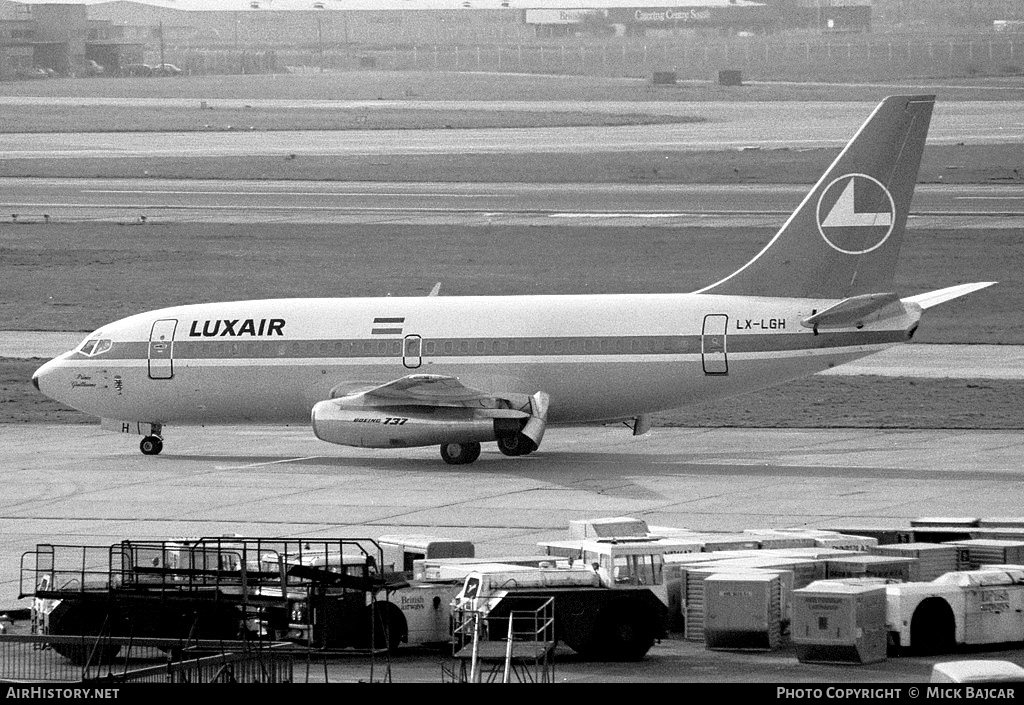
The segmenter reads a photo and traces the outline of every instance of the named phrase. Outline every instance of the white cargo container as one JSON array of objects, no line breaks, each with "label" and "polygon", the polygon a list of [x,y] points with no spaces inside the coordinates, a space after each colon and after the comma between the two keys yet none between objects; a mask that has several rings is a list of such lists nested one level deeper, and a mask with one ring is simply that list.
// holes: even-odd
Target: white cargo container
[{"label": "white cargo container", "polygon": [[1024,563],[1024,541],[996,539],[971,539],[946,542],[951,545],[966,549],[970,571],[992,564],[1017,564]]},{"label": "white cargo container", "polygon": [[790,548],[807,548],[816,546],[814,537],[802,533],[788,532],[771,529],[749,529],[742,532],[757,539],[762,550],[766,550]]},{"label": "white cargo container", "polygon": [[453,558],[474,557],[476,548],[471,541],[450,539],[420,534],[381,536],[377,541],[381,549],[385,566],[393,566],[393,570],[412,574],[414,568],[414,561],[422,559]]},{"label": "white cargo container", "polygon": [[704,579],[704,603],[705,607],[704,628],[705,643],[709,649],[748,649],[775,650],[781,647],[784,616],[783,612],[781,576],[770,573],[725,574],[715,573]]},{"label": "white cargo container", "polygon": [[912,542],[900,544],[881,545],[872,549],[873,554],[881,556],[898,556],[916,558],[918,562],[918,575],[913,581],[928,582],[946,573],[964,569],[959,560],[961,550],[966,557],[966,551],[957,547],[947,544]]},{"label": "white cargo container", "polygon": [[793,615],[790,631],[790,637],[796,649],[798,659],[802,662],[841,663],[872,663],[884,660],[887,655],[887,599],[886,586],[883,580],[869,578],[819,581],[804,588],[793,591]]},{"label": "white cargo container", "polygon": [[873,577],[902,582],[919,581],[919,570],[918,561],[915,557],[903,556],[860,555],[855,556],[826,559],[826,577],[830,579],[839,578]]}]

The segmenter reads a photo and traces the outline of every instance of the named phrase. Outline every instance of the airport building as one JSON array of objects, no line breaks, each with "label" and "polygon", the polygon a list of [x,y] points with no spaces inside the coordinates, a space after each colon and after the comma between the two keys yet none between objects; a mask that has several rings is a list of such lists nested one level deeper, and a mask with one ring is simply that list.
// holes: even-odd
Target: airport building
[{"label": "airport building", "polygon": [[[651,0],[427,0],[169,0],[60,3],[0,0],[0,79],[38,76],[40,69],[61,74],[86,75],[99,64],[108,74],[122,72],[125,66],[146,61],[163,63],[165,46],[174,52],[167,60],[181,62],[186,72],[270,72],[295,63],[295,55],[318,56],[321,67],[327,53],[329,67],[375,66],[374,59],[355,53],[428,46],[443,53],[454,48],[520,45],[566,39],[624,41],[638,37],[658,42],[721,43],[724,38],[757,37],[766,42],[850,41],[852,37],[907,31],[953,36],[955,30],[1024,32],[1024,3],[1013,0]],[[468,52],[435,66],[461,68]],[[764,55],[773,48],[758,47],[743,49]],[[469,67],[486,68],[479,58]],[[804,61],[814,53],[805,47]],[[348,64],[337,56],[346,51]],[[947,56],[960,50],[947,48]]]}]

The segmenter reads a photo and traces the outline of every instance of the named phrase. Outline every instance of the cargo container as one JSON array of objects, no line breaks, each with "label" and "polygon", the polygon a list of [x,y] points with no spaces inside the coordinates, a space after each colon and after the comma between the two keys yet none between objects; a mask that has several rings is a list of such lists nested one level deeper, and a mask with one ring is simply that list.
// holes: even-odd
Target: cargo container
[{"label": "cargo container", "polygon": [[946,573],[965,569],[967,565],[967,550],[948,544],[913,542],[900,544],[881,545],[872,549],[873,554],[881,556],[898,556],[916,558],[918,562],[918,575],[913,581],[929,582]]},{"label": "cargo container", "polygon": [[856,556],[825,559],[826,569],[826,577],[830,579],[843,578],[873,577],[902,582],[919,581],[919,570],[918,561],[915,557],[897,556],[862,555]]},{"label": "cargo container", "polygon": [[975,570],[990,564],[1019,564],[1024,563],[1024,541],[1020,541],[997,539],[971,539],[947,542],[948,544],[967,550],[968,570]]},{"label": "cargo container", "polygon": [[704,633],[706,646],[711,649],[749,649],[772,650],[780,648],[785,621],[782,594],[781,575],[757,572],[744,574],[726,573],[715,573],[704,579]]},{"label": "cargo container", "polygon": [[885,660],[887,653],[887,599],[886,586],[883,580],[870,578],[820,581],[793,592],[793,616],[790,629],[790,637],[796,649],[798,661],[811,663],[872,663]]},{"label": "cargo container", "polygon": [[382,551],[385,566],[390,566],[397,572],[412,573],[415,560],[431,558],[459,558],[472,557],[476,554],[472,541],[448,539],[419,534],[409,535],[386,535],[379,538],[378,543]]}]

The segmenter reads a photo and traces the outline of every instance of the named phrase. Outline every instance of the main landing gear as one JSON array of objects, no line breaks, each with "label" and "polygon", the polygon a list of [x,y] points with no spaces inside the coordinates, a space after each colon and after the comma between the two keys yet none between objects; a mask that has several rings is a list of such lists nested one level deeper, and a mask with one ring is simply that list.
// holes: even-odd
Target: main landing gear
[{"label": "main landing gear", "polygon": [[448,443],[440,445],[440,450],[441,456],[446,463],[456,465],[466,464],[471,463],[477,459],[481,452],[481,444],[478,442],[468,442],[466,443]]},{"label": "main landing gear", "polygon": [[[467,442],[465,443],[447,443],[440,446],[441,457],[446,463],[454,465],[468,464],[477,460],[481,452],[481,444],[477,442]],[[528,437],[520,433],[514,436],[498,438],[497,444],[501,453],[507,456],[522,456],[534,452],[538,446]]]},{"label": "main landing gear", "polygon": [[513,436],[502,437],[497,440],[497,445],[500,452],[504,455],[512,457],[526,455],[535,451],[538,447],[534,441],[522,433],[519,433]]}]

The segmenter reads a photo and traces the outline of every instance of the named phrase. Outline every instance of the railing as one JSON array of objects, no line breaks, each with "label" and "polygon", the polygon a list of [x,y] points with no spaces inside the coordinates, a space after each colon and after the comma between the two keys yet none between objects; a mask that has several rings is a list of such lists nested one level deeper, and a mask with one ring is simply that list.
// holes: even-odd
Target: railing
[{"label": "railing", "polygon": [[232,537],[213,537],[178,541],[125,541],[107,546],[39,544],[34,551],[22,554],[18,597],[34,596],[56,598],[70,592],[103,592],[120,588],[138,588],[153,592],[190,593],[212,589],[237,595],[243,600],[261,594],[285,598],[289,589],[305,588],[315,584],[330,584],[337,587],[366,590],[374,588],[383,558],[382,548],[372,539],[328,539],[312,540]]},{"label": "railing", "polygon": [[[294,653],[281,651],[293,645],[279,642],[211,641],[190,642],[185,649],[180,641],[171,639],[135,639],[123,637],[101,637],[18,635],[0,635],[0,681],[35,682],[192,682],[292,682],[294,677]],[[87,665],[77,664],[56,652],[54,644],[59,647],[88,649],[93,656]]]},{"label": "railing", "polygon": [[558,639],[555,630],[555,601],[551,596],[538,603],[538,597],[505,597],[502,602],[513,607],[498,619],[490,619],[480,611],[456,610],[453,616],[453,655],[456,663],[442,669],[442,679],[461,682],[508,682],[513,679],[522,682],[554,682],[554,649]]}]

